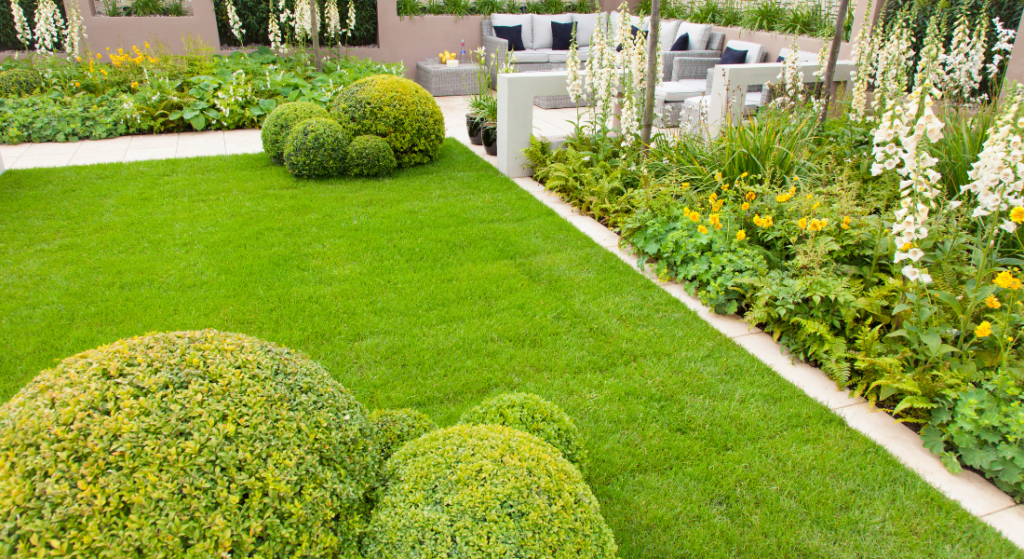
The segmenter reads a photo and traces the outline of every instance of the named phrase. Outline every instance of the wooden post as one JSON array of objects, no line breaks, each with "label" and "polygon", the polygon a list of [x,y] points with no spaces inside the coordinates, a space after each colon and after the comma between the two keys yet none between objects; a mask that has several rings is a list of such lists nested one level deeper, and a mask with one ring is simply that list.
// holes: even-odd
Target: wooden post
[{"label": "wooden post", "polygon": [[652,131],[655,89],[658,73],[661,69],[657,67],[659,47],[660,23],[660,0],[652,0],[652,4],[650,20],[650,29],[648,37],[648,56],[646,74],[645,104],[641,132],[641,150],[646,151],[649,146]]},{"label": "wooden post", "polygon": [[840,0],[837,16],[834,35],[829,56],[823,77],[822,84],[824,95],[824,101],[821,113],[820,112],[819,122],[824,123],[828,113],[832,90],[834,72],[845,30],[845,22],[847,15],[849,4],[849,0]]},{"label": "wooden post", "polygon": [[322,69],[322,63],[320,55],[319,38],[319,33],[320,27],[318,19],[318,8],[315,0],[309,0],[311,13],[311,25],[312,29],[311,33],[312,37],[312,45],[315,67],[318,71]]}]

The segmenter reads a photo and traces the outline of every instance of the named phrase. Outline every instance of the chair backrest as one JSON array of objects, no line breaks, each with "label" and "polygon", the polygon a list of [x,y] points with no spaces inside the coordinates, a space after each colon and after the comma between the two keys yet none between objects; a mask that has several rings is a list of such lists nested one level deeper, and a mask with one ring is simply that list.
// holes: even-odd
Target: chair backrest
[{"label": "chair backrest", "polygon": [[[818,54],[816,53],[801,50],[793,51],[787,47],[780,50],[779,58],[786,59],[789,57],[791,52],[795,53],[800,63],[811,64],[818,64]],[[779,60],[775,61],[779,63]]]},{"label": "chair backrest", "polygon": [[715,32],[711,32],[707,46],[707,50],[713,50],[720,51],[724,50],[725,37],[725,33]]},{"label": "chair backrest", "polygon": [[493,24],[489,18],[484,18],[481,22],[482,32],[482,36],[495,36],[493,28]]}]

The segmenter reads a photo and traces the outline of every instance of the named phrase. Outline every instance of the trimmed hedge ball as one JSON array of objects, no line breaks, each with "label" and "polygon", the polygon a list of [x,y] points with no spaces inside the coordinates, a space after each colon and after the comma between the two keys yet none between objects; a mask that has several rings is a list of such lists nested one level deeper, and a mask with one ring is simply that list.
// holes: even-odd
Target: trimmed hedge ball
[{"label": "trimmed hedge ball", "polygon": [[366,527],[365,495],[379,484],[380,462],[374,429],[363,407],[321,366],[298,352],[247,336],[206,330],[155,334],[123,340],[65,359],[54,368],[44,371],[0,408],[0,511],[0,556],[21,558],[49,556],[149,558],[238,557],[358,557],[357,535]]},{"label": "trimmed hedge ball", "polygon": [[314,103],[301,101],[280,105],[271,112],[264,121],[261,132],[261,137],[264,151],[270,156],[272,163],[280,165],[284,164],[284,152],[287,139],[294,125],[302,121],[312,118],[330,118],[327,110]]},{"label": "trimmed hedge ball", "polygon": [[438,428],[435,422],[425,414],[416,410],[407,408],[405,409],[382,409],[373,411],[368,418],[377,427],[378,443],[382,457],[385,461],[404,444]]},{"label": "trimmed hedge ball", "polygon": [[344,128],[331,118],[313,118],[297,123],[292,129],[286,141],[284,153],[284,159],[287,169],[293,176],[303,178],[319,178],[339,175],[344,171],[349,143],[349,138]]},{"label": "trimmed hedge ball", "polygon": [[388,74],[363,77],[338,93],[331,107],[331,115],[349,130],[353,137],[371,135],[384,138],[391,147],[399,169],[431,161],[437,154],[445,138],[444,120],[440,109],[430,94],[421,86],[406,78]]},{"label": "trimmed hedge ball", "polygon": [[371,516],[369,532],[364,543],[365,559],[406,559],[412,557],[441,557],[475,559],[514,557],[539,557],[555,559],[614,559],[617,548],[612,534],[600,513],[599,504],[577,468],[563,458],[554,448],[529,433],[495,425],[479,426],[461,425],[432,432],[406,444],[387,461],[381,497]]},{"label": "trimmed hedge ball", "polygon": [[38,88],[42,86],[42,79],[37,72],[25,69],[16,68],[9,70],[0,72],[0,97],[6,98],[20,96],[29,94]]},{"label": "trimmed hedge ball", "polygon": [[586,453],[579,430],[573,421],[561,408],[537,395],[524,393],[509,393],[490,398],[464,413],[458,423],[480,425],[492,424],[506,426],[533,434],[558,449],[565,458],[584,471],[586,467]]},{"label": "trimmed hedge ball", "polygon": [[387,141],[379,137],[370,135],[356,137],[349,146],[346,167],[348,173],[354,176],[360,176],[375,177],[389,174],[396,168],[397,164],[393,151]]}]

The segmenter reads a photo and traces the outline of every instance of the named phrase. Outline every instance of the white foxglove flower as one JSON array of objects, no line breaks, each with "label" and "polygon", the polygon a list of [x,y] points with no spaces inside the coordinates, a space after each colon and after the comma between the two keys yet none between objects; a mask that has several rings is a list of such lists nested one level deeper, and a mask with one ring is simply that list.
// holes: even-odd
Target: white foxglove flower
[{"label": "white foxglove flower", "polygon": [[245,32],[241,22],[236,12],[234,5],[233,0],[226,0],[226,8],[228,20],[232,33],[239,42],[244,45],[243,36]]},{"label": "white foxglove flower", "polygon": [[28,22],[20,5],[19,0],[11,0],[11,9],[16,35],[19,41],[27,48],[31,48],[31,44],[33,39],[33,35],[31,27]]}]

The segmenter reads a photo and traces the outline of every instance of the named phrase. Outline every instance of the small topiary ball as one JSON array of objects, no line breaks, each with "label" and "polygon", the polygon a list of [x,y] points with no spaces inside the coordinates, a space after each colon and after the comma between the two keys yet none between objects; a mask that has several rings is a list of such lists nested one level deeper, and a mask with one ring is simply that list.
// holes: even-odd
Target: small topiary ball
[{"label": "small topiary ball", "polygon": [[565,458],[584,471],[586,466],[586,451],[582,443],[579,430],[570,417],[560,408],[537,395],[524,393],[511,393],[497,396],[486,400],[479,405],[465,412],[460,419],[461,424],[485,425],[490,424],[501,425],[528,432],[538,437],[558,449]]},{"label": "small topiary ball", "polygon": [[389,174],[396,168],[397,163],[390,145],[382,138],[370,135],[356,137],[349,146],[346,167],[348,173],[355,176],[362,176],[375,177]]},{"label": "small topiary ball", "polygon": [[374,429],[361,406],[324,368],[300,353],[250,337],[207,330],[155,334],[127,339],[65,359],[53,369],[45,370],[0,409],[0,511],[0,556],[22,558],[48,555],[138,558],[159,556],[168,559],[203,557],[358,557],[357,535],[366,527],[365,495],[379,484],[380,462]]},{"label": "small topiary ball", "polygon": [[270,156],[272,162],[279,165],[284,164],[284,150],[288,136],[295,124],[311,118],[330,118],[327,110],[314,103],[306,102],[293,102],[277,106],[267,117],[262,125],[261,136],[264,151]]},{"label": "small topiary ball", "polygon": [[297,123],[292,129],[286,141],[284,153],[285,166],[293,176],[303,178],[319,178],[339,175],[344,171],[349,141],[349,137],[342,126],[330,118],[313,118]]},{"label": "small topiary ball", "polygon": [[0,72],[0,97],[6,98],[20,96],[29,94],[42,86],[42,79],[38,73],[27,69],[17,68]]},{"label": "small topiary ball", "polygon": [[331,106],[331,115],[348,129],[353,137],[371,135],[384,138],[391,147],[399,169],[428,162],[436,156],[445,138],[445,127],[442,113],[432,96],[421,86],[406,78],[388,74],[363,78],[353,83],[338,94]]},{"label": "small topiary ball", "polygon": [[378,443],[381,453],[382,459],[386,461],[397,450],[406,443],[432,431],[436,430],[437,426],[431,418],[419,411],[407,408],[405,409],[384,409],[376,410],[370,414],[369,419],[377,427]]},{"label": "small topiary ball", "polygon": [[365,559],[406,559],[410,557],[485,558],[538,557],[557,559],[614,559],[617,550],[613,535],[600,513],[599,504],[577,468],[563,458],[553,447],[528,433],[496,425],[479,426],[461,425],[432,432],[406,444],[387,462],[379,500],[372,513],[369,531],[363,546]]}]

